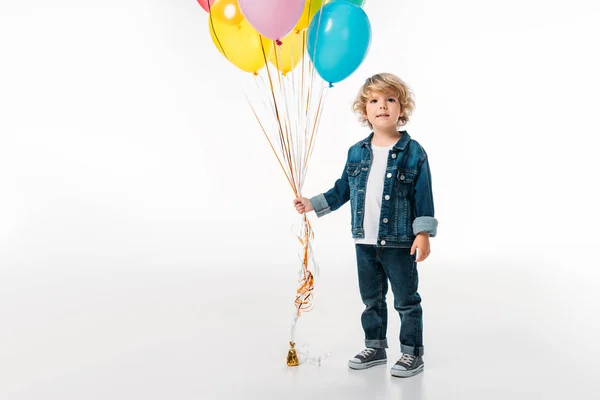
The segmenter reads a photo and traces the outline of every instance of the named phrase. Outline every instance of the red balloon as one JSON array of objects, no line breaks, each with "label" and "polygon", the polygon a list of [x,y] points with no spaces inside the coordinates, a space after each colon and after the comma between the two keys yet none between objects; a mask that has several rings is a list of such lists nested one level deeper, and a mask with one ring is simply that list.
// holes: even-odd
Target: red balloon
[{"label": "red balloon", "polygon": [[207,12],[209,12],[209,2],[213,2],[210,0],[197,0],[201,7]]}]

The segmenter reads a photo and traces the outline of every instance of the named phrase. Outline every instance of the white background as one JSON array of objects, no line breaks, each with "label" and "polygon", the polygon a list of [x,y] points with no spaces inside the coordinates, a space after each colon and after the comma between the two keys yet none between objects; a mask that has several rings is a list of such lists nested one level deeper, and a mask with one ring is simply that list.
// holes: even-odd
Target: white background
[{"label": "white background", "polygon": [[[348,206],[322,219],[311,216],[316,233],[315,249],[320,268],[314,311],[299,318],[298,339],[332,355],[321,367],[306,364],[291,370],[285,366],[289,322],[295,289],[297,243],[290,228],[300,220],[292,207],[293,195],[240,89],[248,77],[227,62],[213,46],[207,28],[207,15],[194,0],[139,0],[88,2],[70,0],[13,2],[1,0],[0,7],[0,399],[264,398],[432,398],[597,398],[600,323],[598,319],[600,266],[596,253],[598,240],[598,121],[600,9],[590,1],[409,1],[371,0],[364,6],[372,24],[372,44],[366,62],[349,78],[330,90],[303,194],[309,196],[328,190],[341,173],[348,147],[368,134],[351,112],[351,102],[364,79],[377,72],[392,71],[408,82],[416,93],[417,108],[407,129],[429,152],[439,230],[429,259],[419,266],[425,319],[426,371],[411,380],[392,380],[385,368],[348,372],[345,361],[361,349],[360,311]],[[390,311],[388,368],[399,355],[398,318]]]}]

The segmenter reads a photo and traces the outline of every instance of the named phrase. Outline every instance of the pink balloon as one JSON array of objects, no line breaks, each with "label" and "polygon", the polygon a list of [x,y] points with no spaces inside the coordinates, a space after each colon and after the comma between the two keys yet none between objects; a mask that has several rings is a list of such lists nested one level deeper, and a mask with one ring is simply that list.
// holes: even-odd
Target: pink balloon
[{"label": "pink balloon", "polygon": [[249,23],[261,34],[266,37],[273,40],[279,40],[288,34],[295,26],[299,20],[303,12],[305,4],[305,0],[238,0],[241,12]]}]

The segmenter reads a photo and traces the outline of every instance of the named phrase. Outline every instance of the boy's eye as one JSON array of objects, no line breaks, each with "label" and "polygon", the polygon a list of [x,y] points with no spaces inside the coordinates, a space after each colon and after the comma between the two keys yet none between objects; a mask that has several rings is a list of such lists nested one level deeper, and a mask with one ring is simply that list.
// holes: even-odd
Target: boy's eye
[{"label": "boy's eye", "polygon": [[375,103],[378,101],[375,99],[373,99],[369,102],[371,103]]},{"label": "boy's eye", "polygon": [[393,102],[395,102],[395,99],[393,98],[389,98],[388,101]]}]

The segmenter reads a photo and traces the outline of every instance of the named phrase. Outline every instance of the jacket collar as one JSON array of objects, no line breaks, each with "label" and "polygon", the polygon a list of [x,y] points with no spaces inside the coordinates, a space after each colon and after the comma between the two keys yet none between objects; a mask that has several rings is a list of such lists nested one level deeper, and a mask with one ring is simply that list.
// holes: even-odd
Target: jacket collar
[{"label": "jacket collar", "polygon": [[[406,147],[408,143],[410,140],[410,136],[407,131],[400,131],[398,132],[402,134],[402,136],[396,143],[393,147],[396,151],[397,150],[403,151]],[[361,146],[364,147],[370,144],[374,134],[372,131],[371,134],[365,139],[361,142]]]}]

